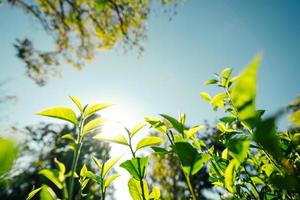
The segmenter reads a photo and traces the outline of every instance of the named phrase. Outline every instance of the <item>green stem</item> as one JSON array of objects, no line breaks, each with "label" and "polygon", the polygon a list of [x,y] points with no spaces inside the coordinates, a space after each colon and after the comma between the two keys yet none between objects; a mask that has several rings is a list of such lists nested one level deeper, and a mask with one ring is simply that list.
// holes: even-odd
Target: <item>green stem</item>
[{"label": "green stem", "polygon": [[[238,111],[234,104],[233,103],[231,96],[227,88],[225,86],[224,88],[225,92],[233,109],[234,109],[235,114],[235,118],[240,121],[244,128],[246,128],[250,134],[251,135],[253,135],[253,130],[240,119],[239,119],[238,115]],[[283,174],[282,169],[281,171],[280,167],[266,151],[258,144],[258,145],[263,153],[264,153],[269,161],[276,167],[279,172]]]},{"label": "green stem", "polygon": [[79,157],[82,146],[82,137],[81,137],[83,129],[84,119],[82,115],[81,118],[79,126],[79,132],[77,136],[76,147],[73,156],[71,171],[71,176],[69,188],[69,194],[68,199],[71,200],[73,199],[74,183],[74,175],[76,171]]},{"label": "green stem", "polygon": [[[129,140],[129,144],[128,145],[132,154],[133,158],[136,158],[136,156],[135,152],[132,147],[132,140],[131,142],[130,132],[127,130]],[[143,178],[139,178],[141,179],[139,180],[142,193],[142,196],[143,200],[146,200],[144,188]],[[140,161],[141,160],[137,159],[138,161],[138,166],[139,174],[141,175]]]},{"label": "green stem", "polygon": [[[244,164],[243,167],[247,176],[250,181],[251,186],[252,185],[259,196],[260,200],[261,198],[261,196],[255,185],[252,180]],[[254,195],[253,195],[254,197],[256,196]]]},{"label": "green stem", "polygon": [[196,200],[196,196],[193,189],[192,185],[190,181],[190,177],[184,173],[185,178],[189,189],[191,193],[192,197],[193,200]]}]

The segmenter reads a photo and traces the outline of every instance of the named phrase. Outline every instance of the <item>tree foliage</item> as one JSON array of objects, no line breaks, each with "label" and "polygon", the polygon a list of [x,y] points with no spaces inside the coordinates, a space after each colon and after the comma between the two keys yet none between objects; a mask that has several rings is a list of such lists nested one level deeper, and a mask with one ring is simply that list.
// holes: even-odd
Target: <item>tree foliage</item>
[{"label": "tree foliage", "polygon": [[[46,32],[54,40],[54,46],[52,51],[45,51],[36,49],[31,39],[27,38],[23,39],[17,39],[15,46],[17,50],[17,56],[25,62],[28,76],[32,79],[39,85],[44,85],[49,77],[60,75],[60,70],[58,66],[64,61],[68,62],[78,69],[82,68],[85,62],[94,59],[96,49],[104,50],[108,50],[121,43],[127,49],[136,47],[143,52],[142,42],[146,37],[146,23],[151,10],[158,4],[153,0],[77,0],[6,0],[5,2],[14,7],[18,7],[38,21]],[[182,0],[159,0],[158,3],[164,7],[175,6]]]}]

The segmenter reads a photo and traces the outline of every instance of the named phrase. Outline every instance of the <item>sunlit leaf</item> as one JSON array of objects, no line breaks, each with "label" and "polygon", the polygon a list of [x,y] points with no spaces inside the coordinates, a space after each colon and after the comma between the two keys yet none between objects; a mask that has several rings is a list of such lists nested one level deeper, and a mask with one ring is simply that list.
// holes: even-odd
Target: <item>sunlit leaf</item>
[{"label": "sunlit leaf", "polygon": [[254,59],[248,66],[239,76],[238,80],[235,83],[230,90],[233,104],[237,109],[238,111],[238,115],[241,120],[245,120],[256,117],[255,102],[256,93],[256,89],[257,71],[259,66],[261,62],[262,57],[259,53]]},{"label": "sunlit leaf", "polygon": [[117,156],[115,156],[111,158],[103,164],[102,174],[102,178],[104,179],[106,175],[116,162],[118,162],[121,157],[121,155]]},{"label": "sunlit leaf", "polygon": [[43,187],[40,187],[30,192],[27,197],[26,200],[29,200],[33,198],[42,188]]},{"label": "sunlit leaf", "polygon": [[81,169],[80,171],[80,175],[81,177],[85,177],[88,170],[87,169],[86,165],[84,164]]},{"label": "sunlit leaf", "polygon": [[214,84],[218,83],[218,80],[214,79],[211,79],[207,81],[203,84],[207,85]]},{"label": "sunlit leaf", "polygon": [[155,153],[163,155],[168,153],[170,152],[165,149],[160,147],[156,147],[154,146],[150,148],[155,152]]},{"label": "sunlit leaf", "polygon": [[55,108],[51,108],[38,112],[39,113],[35,113],[39,115],[51,117],[68,121],[76,125],[78,124],[78,121],[76,115],[72,109],[65,107],[53,107]]},{"label": "sunlit leaf", "polygon": [[0,137],[0,172],[0,176],[8,172],[12,167],[17,155],[17,149],[12,140],[4,139]]},{"label": "sunlit leaf", "polygon": [[104,103],[95,103],[97,104],[92,104],[88,105],[84,112],[84,116],[87,117],[99,111],[109,107],[113,105],[112,104]]},{"label": "sunlit leaf", "polygon": [[110,176],[104,181],[104,186],[107,187],[109,187],[112,182],[120,176],[120,174],[114,174]]},{"label": "sunlit leaf", "polygon": [[39,175],[40,174],[44,176],[54,184],[60,189],[64,188],[63,187],[62,183],[59,180],[55,175],[54,172],[48,169],[43,169],[39,171]]},{"label": "sunlit leaf", "polygon": [[122,135],[118,135],[114,137],[110,137],[99,134],[95,136],[92,138],[102,141],[104,141],[116,143],[124,145],[128,145],[126,138]]},{"label": "sunlit leaf", "polygon": [[81,184],[81,190],[85,190],[84,189],[88,183],[90,179],[85,179]]},{"label": "sunlit leaf", "polygon": [[216,95],[211,99],[211,102],[210,102],[212,105],[214,109],[215,110],[219,108],[224,108],[224,99],[226,98],[226,94],[225,93],[221,93]]},{"label": "sunlit leaf", "polygon": [[98,128],[102,125],[103,125],[104,121],[102,118],[97,118],[90,120],[86,125],[85,123],[83,130],[82,135],[85,135],[91,131],[92,131]]},{"label": "sunlit leaf", "polygon": [[203,154],[198,153],[196,149],[190,144],[187,142],[176,142],[173,146],[173,147],[175,151],[178,156],[182,166],[185,173],[189,175],[193,175],[197,173],[210,158],[211,157],[207,154],[201,153]]},{"label": "sunlit leaf", "polygon": [[289,120],[295,125],[300,127],[300,110],[298,110],[294,112],[289,115]]},{"label": "sunlit leaf", "polygon": [[202,125],[197,125],[199,126],[195,126],[187,130],[184,130],[184,134],[186,138],[193,138],[197,132],[198,132],[202,129],[206,127]]},{"label": "sunlit leaf", "polygon": [[211,97],[208,93],[202,92],[201,91],[200,95],[203,99],[210,102],[212,98]]},{"label": "sunlit leaf", "polygon": [[130,137],[132,137],[143,128],[147,125],[144,123],[140,123],[136,125],[130,132]]},{"label": "sunlit leaf", "polygon": [[56,159],[58,158],[55,158],[54,161],[56,164],[59,170],[59,174],[58,178],[60,182],[63,182],[65,178],[65,175],[64,177],[66,170],[65,165],[61,162]]},{"label": "sunlit leaf", "polygon": [[71,142],[76,143],[76,139],[74,137],[71,133],[67,134],[66,134],[62,136],[63,139],[67,139],[73,141]]},{"label": "sunlit leaf", "polygon": [[237,159],[239,162],[243,162],[247,156],[248,151],[250,143],[251,142],[246,139],[242,138],[231,138],[227,141],[226,145],[229,151],[230,155]]},{"label": "sunlit leaf", "polygon": [[55,193],[49,186],[45,185],[43,185],[41,190],[40,193],[40,200],[57,200],[57,197]]},{"label": "sunlit leaf", "polygon": [[146,122],[148,122],[151,126],[153,128],[157,131],[161,133],[164,133],[164,135],[167,131],[167,129],[165,125],[161,119],[152,117],[146,117],[144,118]]},{"label": "sunlit leaf", "polygon": [[102,165],[99,160],[95,157],[93,156],[92,158],[94,162],[100,171],[102,170]]},{"label": "sunlit leaf", "polygon": [[139,180],[145,177],[145,174],[148,163],[148,157],[143,157],[141,158],[133,158],[122,163],[120,166],[121,167],[127,170],[131,176],[137,180]]},{"label": "sunlit leaf", "polygon": [[162,141],[163,140],[159,137],[151,136],[147,136],[149,137],[144,138],[138,142],[137,146],[136,147],[136,151],[140,149],[145,147],[157,145],[161,143]]},{"label": "sunlit leaf", "polygon": [[183,133],[184,128],[185,128],[183,124],[182,124],[176,119],[168,115],[164,114],[160,114],[161,116],[171,123],[172,127],[180,133]]},{"label": "sunlit leaf", "polygon": [[239,161],[235,159],[234,159],[230,161],[228,166],[227,167],[225,171],[225,186],[228,191],[232,193],[236,192],[235,191],[234,183],[236,175],[236,171],[239,166]]},{"label": "sunlit leaf", "polygon": [[230,76],[232,72],[232,69],[230,68],[225,68],[225,69],[221,71],[220,75],[221,79],[221,85],[225,87],[226,87],[229,81]]},{"label": "sunlit leaf", "polygon": [[158,200],[159,200],[161,196],[160,189],[156,186],[154,186],[151,193],[150,192],[149,199]]},{"label": "sunlit leaf", "polygon": [[[128,183],[128,186],[131,197],[135,200],[144,200],[143,196],[142,195],[142,191],[140,181],[137,180],[133,178],[131,178]],[[149,199],[148,194],[149,196],[148,192],[149,194],[147,182],[143,179],[142,181],[143,183],[143,190],[145,195],[145,199]]]},{"label": "sunlit leaf", "polygon": [[73,96],[69,96],[70,98],[76,105],[80,111],[81,113],[83,111],[83,107],[80,101],[77,97]]}]

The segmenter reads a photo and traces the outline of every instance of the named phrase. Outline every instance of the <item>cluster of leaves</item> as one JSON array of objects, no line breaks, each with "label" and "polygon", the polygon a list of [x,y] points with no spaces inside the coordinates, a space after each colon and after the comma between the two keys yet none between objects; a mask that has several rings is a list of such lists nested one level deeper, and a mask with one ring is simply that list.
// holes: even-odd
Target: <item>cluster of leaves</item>
[{"label": "cluster of leaves", "polygon": [[[76,128],[76,138],[70,133],[63,135],[62,138],[69,140],[69,147],[73,152],[72,164],[71,169],[67,172],[65,165],[55,158],[54,161],[57,165],[57,169],[43,169],[38,172],[53,183],[60,191],[64,199],[74,199],[74,180],[80,179],[79,180],[81,192],[84,190],[90,180],[92,180],[99,184],[102,192],[102,199],[105,199],[106,189],[115,178],[110,177],[105,179],[106,174],[108,173],[114,163],[110,160],[101,165],[97,158],[93,157],[93,160],[96,162],[97,166],[101,172],[101,176],[99,176],[87,169],[86,165],[83,165],[79,173],[77,173],[78,163],[85,137],[93,131],[99,129],[102,125],[104,121],[101,117],[95,117],[95,113],[104,109],[110,106],[110,104],[104,103],[99,103],[87,105],[83,107],[79,99],[73,96],[70,96],[71,100],[75,103],[80,112],[79,119],[77,117],[75,113],[72,109],[65,107],[57,107],[46,109],[36,114],[55,118],[71,122]],[[30,199],[38,193],[40,194],[40,199],[57,199],[57,195],[52,188],[45,184],[34,190],[29,194],[27,199]],[[82,196],[87,195],[82,192],[81,193]]]},{"label": "cluster of leaves", "polygon": [[[58,198],[62,198],[60,191],[53,183],[38,174],[41,169],[55,169],[56,167],[54,160],[56,158],[64,163],[67,171],[71,170],[72,158],[73,156],[69,140],[63,138],[62,136],[71,133],[72,133],[75,138],[75,130],[74,126],[66,124],[65,125],[42,123],[35,125],[27,126],[23,128],[12,128],[11,132],[14,135],[22,135],[26,136],[25,140],[18,144],[19,151],[13,169],[0,180],[0,199],[26,199],[27,194],[32,190],[33,186],[38,186],[44,183],[52,187]],[[96,171],[96,166],[94,166],[92,162],[88,162],[95,156],[101,160],[105,160],[110,151],[109,145],[95,141],[92,137],[100,131],[95,131],[86,135],[79,158],[78,165],[82,167],[83,163],[87,163],[87,167]],[[88,194],[83,199],[97,199],[101,198],[100,186],[90,181],[83,191]],[[76,199],[81,196],[79,181],[74,183],[74,198]],[[110,187],[106,196],[113,197],[114,188]]]},{"label": "cluster of leaves", "polygon": [[[28,14],[35,18],[42,26],[45,31],[53,38],[55,45],[53,51],[44,51],[36,49],[30,39],[17,39],[15,46],[17,50],[17,56],[26,63],[27,75],[39,85],[44,85],[49,77],[55,75],[60,75],[59,64],[63,60],[71,64],[75,67],[79,69],[84,65],[85,61],[92,60],[97,49],[104,50],[109,50],[119,43],[123,43],[126,48],[137,47],[140,51],[144,51],[141,42],[146,38],[146,22],[152,8],[153,0],[130,0],[126,1],[120,0],[39,0],[32,1],[24,0],[8,0],[4,2],[14,7],[18,7]],[[180,0],[160,0],[159,3],[164,7],[167,5],[177,5]]]},{"label": "cluster of leaves", "polygon": [[[264,110],[256,110],[255,104],[256,90],[256,81],[257,73],[262,56],[258,55],[238,77],[231,78],[231,68],[224,69],[220,74],[215,74],[216,78],[207,81],[206,84],[214,84],[221,88],[223,91],[213,97],[206,93],[199,94],[212,105],[215,110],[224,109],[226,116],[222,117],[217,126],[221,134],[221,141],[226,147],[221,154],[213,150],[211,151],[210,172],[210,181],[217,186],[224,187],[229,193],[228,197],[235,199],[295,199],[299,198],[300,184],[299,155],[299,143],[296,138],[299,137],[299,133],[288,131],[281,132],[276,129],[276,119],[283,114],[282,110],[272,117],[262,118]],[[289,116],[293,122],[297,125],[297,110]]]},{"label": "cluster of leaves", "polygon": [[[121,167],[128,171],[131,177],[128,182],[128,187],[130,194],[134,200],[156,200],[161,199],[160,189],[155,186],[149,193],[149,184],[146,179],[148,163],[150,156],[142,156],[140,150],[147,147],[151,147],[155,154],[163,156],[172,154],[179,165],[185,179],[186,185],[190,193],[190,198],[194,200],[201,198],[199,193],[195,192],[191,179],[202,169],[208,168],[209,174],[209,181],[215,186],[226,190],[223,197],[227,199],[299,199],[300,184],[299,127],[299,98],[288,107],[289,115],[293,127],[286,131],[279,131],[276,126],[276,120],[283,114],[285,110],[280,111],[276,114],[269,117],[263,117],[264,111],[256,109],[256,83],[258,69],[261,61],[261,55],[258,55],[239,76],[231,78],[232,70],[228,67],[206,82],[207,85],[216,85],[223,90],[212,98],[208,93],[201,93],[200,96],[211,104],[214,110],[222,109],[226,115],[220,119],[217,125],[218,143],[216,147],[207,143],[206,139],[198,136],[200,131],[205,129],[204,125],[186,126],[186,114],[180,114],[178,119],[162,113],[159,117],[145,117],[145,121],[149,124],[151,129],[162,136],[145,135],[134,147],[132,140],[145,127],[147,123],[140,123],[130,130],[125,127],[126,137],[121,134],[111,137],[100,134],[92,138],[102,141],[116,143],[128,147],[131,153],[132,158],[120,164]],[[74,179],[80,182],[82,196],[84,196],[84,189],[90,180],[100,185],[103,200],[105,198],[106,188],[120,175],[116,174],[107,177],[108,173],[121,157],[115,157],[101,163],[97,158],[92,158],[98,169],[95,173],[84,165],[77,174],[77,165],[84,137],[91,131],[99,128],[103,123],[102,117],[90,119],[92,114],[110,106],[109,104],[93,104],[83,107],[77,97],[71,97],[72,101],[76,104],[80,112],[79,121],[76,115],[71,109],[64,107],[57,107],[45,110],[37,114],[65,120],[74,124],[78,131],[76,140],[72,135],[68,134],[62,137],[70,140],[70,145],[74,153],[71,171],[67,172],[64,164],[55,159],[57,170],[45,169],[39,172],[51,181],[56,187],[60,189],[64,199],[73,199]],[[48,185],[42,185],[41,187],[31,192],[28,199],[40,192],[41,199],[56,199],[54,191]],[[159,147],[159,143],[166,143]]]},{"label": "cluster of leaves", "polygon": [[131,176],[130,180],[128,182],[128,187],[130,194],[134,200],[160,200],[160,191],[158,187],[153,187],[152,191],[153,192],[149,193],[149,187],[147,182],[145,178],[146,176],[146,168],[147,170],[149,156],[140,157],[136,155],[138,151],[146,147],[153,146],[157,145],[163,141],[160,137],[152,136],[147,136],[141,139],[137,144],[135,149],[132,144],[132,139],[145,125],[144,123],[140,123],[135,126],[132,130],[125,128],[128,138],[126,139],[124,135],[119,135],[115,137],[106,137],[101,135],[95,136],[95,139],[111,142],[123,145],[128,146],[129,149],[132,155],[132,159],[126,161],[120,164],[120,166],[128,171]]}]

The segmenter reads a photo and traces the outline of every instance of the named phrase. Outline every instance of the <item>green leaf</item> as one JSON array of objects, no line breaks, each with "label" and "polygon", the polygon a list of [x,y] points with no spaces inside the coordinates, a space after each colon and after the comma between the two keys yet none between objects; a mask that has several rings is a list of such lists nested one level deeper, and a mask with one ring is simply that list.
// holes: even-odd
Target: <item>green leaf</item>
[{"label": "green leaf", "polygon": [[57,166],[59,171],[59,175],[58,178],[60,182],[63,182],[65,180],[65,176],[64,175],[66,171],[65,165],[61,162],[58,161],[56,157],[54,160],[54,162],[55,162]]},{"label": "green leaf", "polygon": [[91,131],[92,131],[98,128],[102,125],[103,125],[104,121],[102,118],[96,118],[92,120],[91,120],[86,124],[84,126],[83,130],[82,135],[85,135]]},{"label": "green leaf", "polygon": [[74,137],[71,133],[67,134],[66,134],[62,136],[63,139],[67,139],[73,141],[71,142],[76,143],[76,139]]},{"label": "green leaf", "polygon": [[130,137],[132,137],[143,128],[147,125],[144,123],[140,123],[136,125],[130,132]]},{"label": "green leaf", "polygon": [[157,145],[161,143],[162,141],[163,140],[159,137],[151,136],[147,136],[149,137],[144,138],[138,142],[137,146],[136,147],[136,151],[140,149],[145,147]]},{"label": "green leaf", "polygon": [[[134,200],[142,200],[144,199],[142,195],[142,191],[140,183],[140,181],[136,180],[133,178],[131,178],[128,182],[128,186],[130,194],[133,199]],[[148,196],[149,194],[147,182],[143,179],[142,181],[143,183],[143,187],[145,196],[145,200],[146,199],[148,200],[149,198]]]},{"label": "green leaf", "polygon": [[158,200],[159,200],[161,195],[160,190],[156,185],[155,187],[153,187],[152,191],[149,196],[149,199]]},{"label": "green leaf", "polygon": [[239,166],[239,161],[235,159],[234,159],[230,161],[228,166],[227,167],[225,171],[225,186],[228,191],[232,193],[235,193],[235,189],[234,184],[236,175],[236,171]]},{"label": "green leaf", "polygon": [[92,104],[88,105],[84,112],[84,116],[87,117],[99,111],[109,107],[113,105],[112,104],[104,103],[95,103],[97,104]]},{"label": "green leaf", "polygon": [[278,134],[277,134],[275,126],[275,118],[268,118],[258,123],[254,133],[254,140],[263,147],[265,151],[266,151],[274,157],[275,159],[280,160],[283,154],[281,151],[280,146]]},{"label": "green leaf", "polygon": [[40,193],[40,200],[57,200],[57,197],[55,193],[49,186],[45,185],[43,185]]},{"label": "green leaf", "polygon": [[210,102],[212,98],[211,97],[208,93],[202,92],[201,91],[200,95],[202,98],[203,99]]},{"label": "green leaf", "polygon": [[216,95],[211,99],[211,102],[210,102],[212,105],[214,110],[217,110],[219,108],[224,108],[224,99],[226,98],[226,94],[225,93],[221,93]]},{"label": "green leaf", "polygon": [[160,114],[160,116],[161,116],[165,119],[171,123],[172,127],[180,133],[183,133],[184,128],[185,128],[183,124],[182,124],[176,119],[168,115],[164,114]]},{"label": "green leaf", "polygon": [[80,172],[80,177],[85,177],[88,170],[87,169],[86,165],[84,164],[81,169]]},{"label": "green leaf", "polygon": [[72,123],[77,126],[78,122],[76,115],[72,109],[65,107],[54,107],[52,108],[51,108],[41,111],[37,113],[36,114],[49,117],[60,119],[71,122]]},{"label": "green leaf", "polygon": [[218,83],[218,80],[214,79],[209,79],[211,80],[207,80],[204,84],[205,85],[215,84]]},{"label": "green leaf", "polygon": [[145,177],[145,174],[148,163],[148,157],[143,157],[141,158],[133,158],[122,163],[120,166],[121,167],[127,170],[131,176],[137,180],[139,180]]},{"label": "green leaf", "polygon": [[223,87],[227,87],[231,73],[232,73],[232,69],[230,68],[225,68],[225,69],[221,71],[220,76],[222,78],[221,80],[221,84]]},{"label": "green leaf", "polygon": [[206,127],[202,125],[197,125],[199,126],[195,126],[187,130],[184,130],[184,134],[186,138],[194,138],[195,134],[202,129]]},{"label": "green leaf", "polygon": [[4,174],[8,172],[12,167],[17,155],[17,149],[14,144],[13,141],[6,139],[4,139],[0,137],[0,173],[0,177]]},{"label": "green leaf", "polygon": [[251,118],[255,118],[256,116],[255,103],[256,91],[256,87],[257,71],[261,62],[262,57],[259,53],[254,59],[242,73],[240,74],[238,79],[230,90],[233,104],[237,109],[238,111],[238,115],[241,120],[244,121]]},{"label": "green leaf", "polygon": [[81,184],[81,190],[85,190],[84,189],[88,183],[90,179],[85,179]]},{"label": "green leaf", "polygon": [[262,171],[264,171],[269,178],[271,175],[276,169],[273,164],[265,164],[261,167]]},{"label": "green leaf", "polygon": [[239,162],[243,162],[247,156],[248,151],[250,143],[251,142],[243,138],[239,138],[235,137],[236,138],[231,138],[228,140],[226,145],[230,153],[230,155],[237,159]]},{"label": "green leaf", "polygon": [[225,123],[221,123],[221,122],[217,124],[217,125],[218,131],[219,129],[222,133],[226,133],[227,131],[227,127],[223,124]]},{"label": "green leaf", "polygon": [[150,148],[152,148],[152,149],[155,153],[163,155],[168,153],[170,152],[165,149],[160,147],[156,147],[154,146]]},{"label": "green leaf", "polygon": [[178,156],[182,166],[185,173],[189,175],[193,175],[197,173],[210,158],[211,157],[207,154],[203,153],[204,154],[199,154],[198,152],[190,143],[186,142],[177,142],[172,146]]},{"label": "green leaf", "polygon": [[102,165],[98,159],[96,157],[92,156],[92,158],[97,167],[98,167],[99,171],[103,170],[102,169]]},{"label": "green leaf", "polygon": [[99,134],[95,136],[92,138],[102,141],[104,141],[116,143],[124,145],[128,145],[126,138],[122,135],[118,135],[114,137],[109,137],[102,135]]},{"label": "green leaf", "polygon": [[112,182],[120,176],[120,174],[114,174],[110,176],[104,181],[104,186],[107,187],[109,187]]},{"label": "green leaf", "polygon": [[69,96],[70,98],[76,105],[80,111],[81,113],[83,111],[83,107],[80,101],[77,97],[73,96]]},{"label": "green leaf", "polygon": [[43,187],[40,187],[30,192],[27,197],[26,200],[29,200],[33,198],[42,188]]},{"label": "green leaf", "polygon": [[289,115],[289,120],[295,125],[300,127],[300,110],[298,110],[294,112]]},{"label": "green leaf", "polygon": [[110,159],[103,164],[102,179],[104,179],[106,175],[113,166],[114,164],[115,166],[115,163],[119,161],[121,157],[121,155],[117,156],[115,156]]},{"label": "green leaf", "polygon": [[59,180],[55,175],[54,172],[48,169],[43,169],[39,171],[39,175],[40,174],[44,176],[54,184],[60,189],[64,188],[63,187],[63,186]]},{"label": "green leaf", "polygon": [[146,122],[148,122],[151,126],[153,128],[157,131],[164,134],[167,132],[167,129],[164,123],[161,119],[152,117],[146,117],[144,118]]}]

